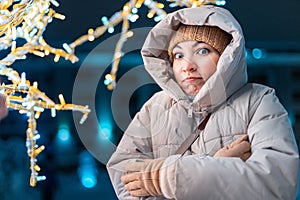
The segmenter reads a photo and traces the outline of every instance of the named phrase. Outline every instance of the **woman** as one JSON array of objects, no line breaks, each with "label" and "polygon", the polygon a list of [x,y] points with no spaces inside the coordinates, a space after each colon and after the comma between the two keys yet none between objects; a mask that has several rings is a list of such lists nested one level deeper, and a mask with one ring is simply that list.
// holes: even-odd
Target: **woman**
[{"label": "woman", "polygon": [[[277,98],[273,89],[262,85],[247,83],[245,51],[245,44],[241,27],[231,14],[225,9],[213,6],[201,6],[203,7],[182,9],[171,14],[155,26],[149,34],[142,49],[142,54],[146,69],[162,89],[146,102],[140,111],[136,115],[126,131],[115,152],[107,163],[107,168],[116,193],[119,199],[258,199],[294,199],[296,194],[299,155],[292,129],[285,110]],[[176,155],[180,146],[198,127],[203,127],[200,136],[183,151]]]}]

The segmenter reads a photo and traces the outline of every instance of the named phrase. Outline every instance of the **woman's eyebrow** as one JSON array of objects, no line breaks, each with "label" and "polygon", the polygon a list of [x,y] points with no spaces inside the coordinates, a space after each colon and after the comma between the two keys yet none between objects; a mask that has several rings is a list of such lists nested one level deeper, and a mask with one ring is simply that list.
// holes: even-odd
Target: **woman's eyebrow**
[{"label": "woman's eyebrow", "polygon": [[[192,46],[193,48],[199,45],[200,44],[206,44],[204,42],[200,41],[195,41],[193,45],[192,43]],[[177,48],[182,49],[181,45],[180,47],[180,42],[179,44],[176,44],[173,49]]]},{"label": "woman's eyebrow", "polygon": [[178,44],[176,44],[173,49],[177,48],[182,49],[182,47]]},{"label": "woman's eyebrow", "polygon": [[200,44],[205,43],[201,41],[197,41],[191,46],[194,47],[195,47]]}]

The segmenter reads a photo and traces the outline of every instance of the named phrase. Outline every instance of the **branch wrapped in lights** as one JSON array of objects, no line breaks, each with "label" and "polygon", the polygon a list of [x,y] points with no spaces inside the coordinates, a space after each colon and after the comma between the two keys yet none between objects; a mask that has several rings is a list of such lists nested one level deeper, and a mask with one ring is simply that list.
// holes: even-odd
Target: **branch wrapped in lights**
[{"label": "branch wrapped in lights", "polygon": [[83,106],[71,104],[66,104],[66,103],[62,94],[59,95],[60,104],[57,104],[48,97],[42,92],[38,88],[37,82],[34,82],[31,86],[29,81],[25,79],[25,74],[23,73],[18,84],[12,84],[8,85],[2,84],[0,87],[0,92],[7,97],[6,103],[8,108],[15,110],[19,110],[19,114],[26,114],[28,117],[28,127],[26,131],[26,141],[27,153],[30,158],[30,169],[31,171],[30,184],[33,188],[35,186],[37,181],[45,180],[47,178],[44,176],[39,176],[38,173],[40,171],[40,167],[37,164],[37,156],[45,149],[45,145],[38,146],[36,142],[40,136],[36,128],[37,124],[36,120],[45,109],[50,109],[52,117],[55,117],[56,113],[56,110],[67,110],[78,111],[84,113],[80,121],[81,125],[87,118],[90,110],[87,106]]},{"label": "branch wrapped in lights", "polygon": [[[88,106],[83,106],[71,104],[66,104],[64,100],[63,95],[59,95],[60,104],[55,104],[53,101],[37,88],[36,81],[32,86],[23,73],[21,78],[18,72],[8,66],[12,65],[17,60],[26,59],[26,54],[31,53],[38,56],[43,57],[50,54],[55,54],[54,61],[58,61],[61,56],[72,62],[77,62],[78,58],[74,54],[61,49],[54,48],[47,44],[43,37],[43,33],[46,29],[46,26],[51,22],[53,18],[64,19],[64,16],[49,8],[50,4],[58,6],[58,3],[54,0],[5,0],[0,2],[0,48],[1,54],[5,49],[9,53],[0,60],[0,75],[7,76],[13,83],[8,85],[2,84],[0,87],[0,93],[5,95],[7,107],[14,110],[18,110],[20,114],[26,114],[28,117],[28,127],[26,133],[26,141],[27,153],[30,158],[30,167],[31,171],[30,184],[33,188],[37,181],[44,180],[46,176],[39,176],[40,167],[36,164],[38,155],[44,150],[45,146],[38,146],[36,140],[40,137],[36,128],[37,124],[36,120],[45,109],[50,109],[54,118],[56,110],[69,110],[82,112],[83,116],[79,123],[84,122],[90,111]],[[22,45],[18,46],[19,42]],[[16,39],[24,40],[21,41]]]},{"label": "branch wrapped in lights", "polygon": [[[122,50],[123,46],[127,39],[133,36],[133,32],[129,30],[130,24],[139,19],[138,9],[145,5],[149,10],[147,17],[152,18],[157,22],[164,18],[167,14],[164,8],[164,4],[151,0],[131,0],[123,5],[123,9],[115,13],[108,19],[105,17],[102,18],[103,25],[93,29],[89,29],[87,34],[80,37],[70,44],[63,44],[63,48],[55,48],[50,46],[43,37],[46,27],[54,18],[63,20],[65,16],[54,11],[50,6],[59,6],[56,0],[2,0],[0,3],[0,49],[1,53],[5,50],[10,52],[0,59],[0,75],[6,76],[12,81],[12,85],[0,85],[0,93],[7,95],[7,106],[12,109],[28,115],[28,128],[26,132],[27,138],[26,144],[28,156],[30,157],[30,166],[31,172],[30,185],[35,186],[37,181],[45,179],[45,176],[37,176],[40,169],[36,163],[36,157],[46,147],[42,146],[38,147],[35,141],[39,138],[36,128],[36,120],[45,109],[51,109],[53,116],[56,110],[68,110],[79,111],[83,113],[83,117],[80,122],[82,123],[87,117],[90,111],[87,106],[82,106],[70,104],[66,104],[62,95],[59,96],[60,100],[60,104],[56,104],[37,88],[37,82],[31,86],[24,76],[20,77],[16,71],[9,67],[16,61],[21,59],[25,59],[28,53],[43,57],[53,53],[54,61],[58,62],[61,57],[65,58],[73,63],[78,61],[75,52],[76,47],[88,41],[93,41],[97,38],[101,37],[106,31],[113,32],[115,26],[122,22],[122,30],[120,38],[116,45],[111,73],[105,76],[105,83],[109,89],[114,89],[116,82],[116,74],[118,70],[118,65],[123,54]],[[170,3],[169,7],[195,7],[210,3],[221,5],[225,4],[225,0],[166,0]],[[24,97],[15,95],[18,93],[22,93]]]},{"label": "branch wrapped in lights", "polygon": [[[30,53],[39,56],[43,57],[51,54],[55,54],[54,61],[58,62],[61,56],[73,63],[78,61],[75,51],[76,47],[88,41],[93,41],[101,36],[107,31],[111,33],[114,31],[114,27],[122,22],[122,30],[120,38],[116,45],[112,67],[110,74],[106,74],[105,83],[109,89],[114,89],[116,82],[116,74],[118,70],[118,66],[123,53],[122,48],[127,39],[133,36],[133,32],[129,30],[130,24],[139,19],[138,10],[144,5],[148,7],[149,11],[146,17],[153,18],[157,22],[164,18],[167,14],[164,9],[164,4],[151,0],[131,0],[123,5],[123,9],[112,15],[110,19],[106,17],[102,17],[103,25],[93,29],[89,29],[87,34],[80,37],[70,44],[63,44],[63,49],[53,48],[43,39],[43,33],[46,29],[47,24],[51,22],[55,18],[63,20],[65,16],[56,12],[51,8],[49,8],[50,5],[59,6],[56,0],[23,0],[13,6],[13,11],[8,10],[12,7],[12,3],[20,0],[5,0],[0,3],[1,14],[0,12],[0,51],[6,49],[11,48],[9,54],[0,60],[0,70],[11,65],[17,60],[22,59],[26,59],[26,54]],[[211,3],[219,5],[224,5],[226,0],[168,0],[170,7],[197,7]],[[18,46],[17,39],[23,39],[27,42],[21,46]]]},{"label": "branch wrapped in lights", "polygon": [[[43,37],[43,34],[46,29],[46,26],[55,18],[63,20],[65,16],[56,12],[51,8],[48,7],[52,4],[59,7],[59,4],[54,0],[23,0],[18,3],[12,4],[19,0],[5,0],[0,3],[1,14],[0,12],[0,51],[10,48],[10,52],[3,58],[1,58],[0,65],[0,69],[12,65],[17,60],[26,59],[26,54],[30,53],[42,57],[46,55],[53,54],[55,55],[54,60],[57,62],[61,56],[72,62],[77,62],[78,58],[74,54],[61,49],[54,48],[47,44]],[[16,39],[22,39],[22,41],[18,40]]]},{"label": "branch wrapped in lights", "polygon": [[[97,38],[104,34],[106,30],[111,33],[114,31],[115,26],[122,22],[122,30],[120,38],[116,45],[112,67],[111,72],[105,76],[104,84],[108,86],[106,87],[111,90],[115,88],[116,82],[116,74],[118,70],[118,66],[121,58],[123,54],[122,48],[127,39],[133,36],[133,32],[129,30],[130,26],[130,22],[135,22],[139,17],[138,13],[138,9],[143,5],[147,6],[149,10],[147,17],[152,18],[157,22],[164,18],[167,14],[164,9],[164,4],[151,0],[131,0],[125,4],[122,10],[117,12],[108,20],[107,17],[102,17],[103,25],[98,27],[94,30],[93,29],[89,29],[87,34],[80,37],[72,43],[66,46],[70,53],[74,53],[76,47],[87,41],[92,41]],[[171,7],[198,7],[207,4],[211,3],[219,5],[224,5],[226,1],[222,0],[166,0],[171,3],[168,5]]]}]

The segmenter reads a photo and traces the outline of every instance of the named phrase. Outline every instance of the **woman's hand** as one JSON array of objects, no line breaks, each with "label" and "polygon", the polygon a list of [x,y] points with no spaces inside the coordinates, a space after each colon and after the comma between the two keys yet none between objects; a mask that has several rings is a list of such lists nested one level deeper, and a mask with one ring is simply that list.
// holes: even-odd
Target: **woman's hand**
[{"label": "woman's hand", "polygon": [[246,134],[236,140],[230,144],[224,147],[215,153],[214,157],[238,157],[245,161],[251,156],[251,145],[248,140],[248,135]]},{"label": "woman's hand", "polygon": [[159,158],[155,159],[148,159],[144,160],[141,162],[136,162],[128,163],[124,165],[124,170],[127,172],[121,177],[121,181],[125,184],[125,189],[127,189],[132,196],[161,196],[162,192],[160,187],[159,176],[160,170],[162,166],[165,159],[166,158]]}]

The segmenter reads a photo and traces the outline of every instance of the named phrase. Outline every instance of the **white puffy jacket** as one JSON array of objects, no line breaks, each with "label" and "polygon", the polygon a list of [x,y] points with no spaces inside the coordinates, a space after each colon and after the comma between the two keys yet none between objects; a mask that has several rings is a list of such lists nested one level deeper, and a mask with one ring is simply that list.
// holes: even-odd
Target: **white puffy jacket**
[{"label": "white puffy jacket", "polygon": [[[127,129],[115,152],[107,163],[107,168],[116,193],[119,199],[138,199],[130,196],[120,179],[123,173],[122,167],[124,163],[138,159],[166,157],[160,173],[160,183],[163,194],[161,197],[144,197],[139,199],[169,199],[191,200],[200,199],[207,200],[230,199],[235,200],[239,199],[248,200],[295,199],[298,182],[298,169],[299,155],[292,128],[289,122],[287,112],[278,100],[273,89],[262,85],[247,83],[247,79],[244,40],[242,31],[238,23],[228,11],[222,8],[211,6],[203,6],[199,8],[188,8],[180,10],[168,15],[165,19],[156,25],[149,34],[142,49],[142,54],[146,69],[163,90],[150,98],[136,115]],[[225,31],[231,34],[233,38],[219,59],[216,72],[212,75],[192,101],[184,93],[174,79],[167,56],[166,51],[172,32],[181,23],[195,25],[205,25],[218,26]],[[239,158],[213,158],[214,153],[224,146],[232,142],[246,132],[250,137],[252,155],[245,163]],[[204,131],[184,156],[173,155],[180,145],[193,131],[208,113],[212,113]],[[192,117],[188,115],[192,112]]]}]

